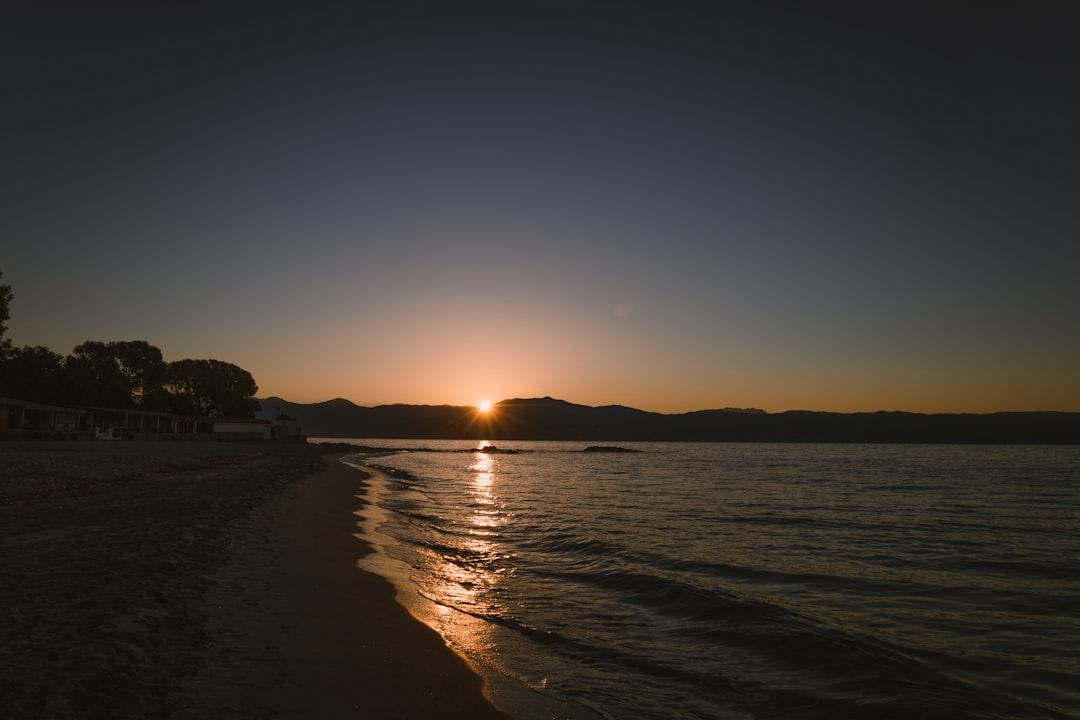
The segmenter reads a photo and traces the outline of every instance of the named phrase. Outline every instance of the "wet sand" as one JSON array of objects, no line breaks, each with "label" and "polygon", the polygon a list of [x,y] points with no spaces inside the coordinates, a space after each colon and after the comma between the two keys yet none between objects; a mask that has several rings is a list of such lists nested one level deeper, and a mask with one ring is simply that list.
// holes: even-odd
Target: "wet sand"
[{"label": "wet sand", "polygon": [[481,679],[429,629],[396,603],[390,583],[357,568],[357,559],[370,550],[354,536],[365,474],[335,462],[324,448],[251,444],[87,443],[1,443],[0,448],[0,718],[112,717],[469,718],[502,717],[483,697]]}]

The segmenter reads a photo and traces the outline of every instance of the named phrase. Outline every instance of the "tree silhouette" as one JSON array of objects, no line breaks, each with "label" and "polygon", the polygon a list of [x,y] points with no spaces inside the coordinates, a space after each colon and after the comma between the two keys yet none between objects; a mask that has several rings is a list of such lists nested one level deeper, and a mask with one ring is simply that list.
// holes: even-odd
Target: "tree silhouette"
[{"label": "tree silhouette", "polygon": [[64,363],[72,388],[71,402],[82,405],[116,408],[132,407],[132,396],[130,384],[114,354],[105,343],[98,341],[87,341],[75,347]]},{"label": "tree silhouette", "polygon": [[[7,322],[10,318],[10,306],[14,296],[10,286],[8,285],[0,285],[0,362],[7,358],[11,351],[11,343],[10,339],[4,337],[7,330]],[[0,273],[0,278],[2,278],[2,273]]]},{"label": "tree silhouette", "polygon": [[168,365],[164,362],[161,350],[145,341],[111,341],[104,346],[115,360],[129,387],[129,396],[132,404],[145,409],[162,409],[166,404],[164,386],[169,374]]},{"label": "tree silhouette", "polygon": [[33,347],[27,346],[11,350],[5,360],[0,363],[0,396],[23,400],[34,401],[52,404],[62,404],[71,401],[71,386],[62,356],[42,346]]},{"label": "tree silhouette", "polygon": [[101,342],[88,340],[75,347],[65,359],[44,346],[13,348],[6,334],[13,294],[9,285],[0,285],[0,396],[47,403],[114,408],[139,408],[191,414],[251,418],[260,407],[254,396],[258,388],[249,372],[233,364],[213,359],[189,359],[166,364],[160,349],[143,340]]},{"label": "tree silhouette", "polygon": [[251,418],[259,408],[259,403],[253,398],[258,388],[250,373],[234,364],[212,359],[187,359],[169,363],[170,375],[165,387],[170,399],[170,407],[174,412]]}]

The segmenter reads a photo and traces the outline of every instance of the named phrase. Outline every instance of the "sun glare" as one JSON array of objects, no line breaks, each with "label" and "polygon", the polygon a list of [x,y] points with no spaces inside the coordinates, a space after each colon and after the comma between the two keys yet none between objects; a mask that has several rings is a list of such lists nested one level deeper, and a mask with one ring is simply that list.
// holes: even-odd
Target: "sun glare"
[{"label": "sun glare", "polygon": [[477,405],[478,410],[481,412],[486,413],[490,411],[492,407],[492,402],[488,400],[481,400]]}]

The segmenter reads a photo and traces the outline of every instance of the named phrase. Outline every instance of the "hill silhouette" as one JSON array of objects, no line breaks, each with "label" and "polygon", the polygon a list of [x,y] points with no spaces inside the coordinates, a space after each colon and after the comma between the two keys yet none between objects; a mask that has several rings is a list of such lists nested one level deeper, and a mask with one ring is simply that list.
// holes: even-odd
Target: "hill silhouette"
[{"label": "hill silhouette", "polygon": [[767,413],[759,410],[730,408],[673,414],[656,413],[618,405],[591,407],[548,397],[500,400],[486,416],[470,406],[396,404],[364,407],[340,398],[313,404],[291,403],[279,397],[262,398],[259,417],[272,420],[282,413],[296,418],[310,437],[450,439],[791,442],[1080,444],[1080,413],[1044,412],[1007,412],[984,414],[925,414],[902,412],[841,413],[806,411]]}]

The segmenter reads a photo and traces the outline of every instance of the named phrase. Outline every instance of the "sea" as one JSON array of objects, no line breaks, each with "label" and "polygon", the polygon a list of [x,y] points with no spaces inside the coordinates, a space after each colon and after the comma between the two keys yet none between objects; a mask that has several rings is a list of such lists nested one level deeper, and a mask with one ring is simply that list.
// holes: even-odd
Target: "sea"
[{"label": "sea", "polygon": [[355,440],[357,444],[396,449],[345,458],[372,471],[364,527],[377,551],[360,562],[394,581],[400,600],[486,676],[495,703],[517,718],[1080,718],[1080,448],[1049,446],[617,443],[634,453],[588,453],[583,442]]}]

